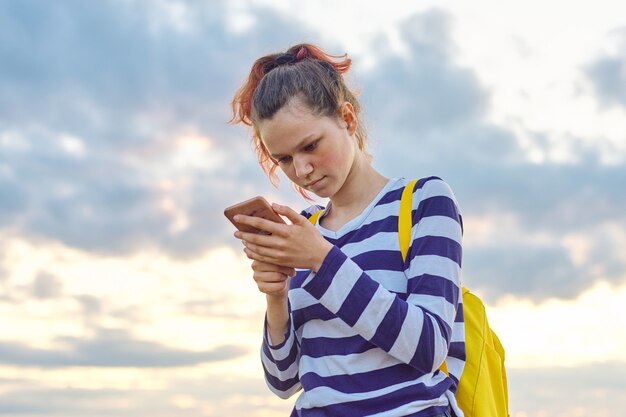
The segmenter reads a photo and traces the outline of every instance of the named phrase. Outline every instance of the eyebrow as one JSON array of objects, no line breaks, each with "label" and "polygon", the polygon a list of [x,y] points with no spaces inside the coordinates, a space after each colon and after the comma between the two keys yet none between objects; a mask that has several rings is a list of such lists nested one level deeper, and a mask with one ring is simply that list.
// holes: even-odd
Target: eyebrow
[{"label": "eyebrow", "polygon": [[[295,149],[299,149],[300,148],[306,143],[316,136],[316,134],[314,133],[307,136],[300,141],[295,147]],[[279,157],[286,156],[283,154],[277,153],[274,153],[270,154],[271,157],[276,159]]]}]

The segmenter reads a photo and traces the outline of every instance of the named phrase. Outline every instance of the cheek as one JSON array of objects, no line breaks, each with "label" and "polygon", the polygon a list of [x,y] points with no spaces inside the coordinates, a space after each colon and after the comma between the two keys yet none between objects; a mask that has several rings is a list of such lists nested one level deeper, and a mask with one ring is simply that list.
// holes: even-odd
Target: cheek
[{"label": "cheek", "polygon": [[341,167],[345,165],[346,155],[341,154],[343,153],[335,152],[337,153],[330,154],[328,158],[324,160],[323,164],[325,168],[330,169],[336,170],[341,168]]},{"label": "cheek", "polygon": [[351,166],[354,159],[354,149],[351,145],[346,143],[345,146],[341,146],[337,148],[334,152],[329,152],[325,162],[325,166],[336,169],[341,169],[341,167],[347,169]]}]

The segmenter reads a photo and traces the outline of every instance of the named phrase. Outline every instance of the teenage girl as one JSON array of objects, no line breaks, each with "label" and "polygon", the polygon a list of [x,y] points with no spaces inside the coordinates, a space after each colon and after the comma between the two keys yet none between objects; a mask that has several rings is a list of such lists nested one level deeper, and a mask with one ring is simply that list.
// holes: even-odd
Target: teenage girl
[{"label": "teenage girl", "polygon": [[[360,120],[361,106],[342,78],[352,63],[346,56],[333,56],[310,44],[293,45],[286,52],[263,56],[255,62],[248,78],[233,98],[233,120],[253,127],[253,138],[260,164],[273,181],[279,167],[306,198],[310,192],[329,201],[325,208],[314,205],[298,213],[288,207],[274,204],[274,211],[290,220],[290,224],[280,224],[254,217],[240,216],[237,221],[271,232],[271,236],[236,231],[235,236],[243,241],[245,254],[252,260],[253,277],[267,302],[261,358],[268,387],[282,399],[301,391],[291,416],[462,416],[454,397],[465,356],[462,306],[460,294],[462,222],[454,195],[448,185],[437,177],[422,178],[413,188],[411,241],[407,258],[403,261],[398,242],[398,217],[400,198],[410,179],[386,177],[373,168],[366,144],[366,133]],[[324,210],[314,223],[308,220],[318,210]],[[449,374],[439,369],[445,360]]]}]

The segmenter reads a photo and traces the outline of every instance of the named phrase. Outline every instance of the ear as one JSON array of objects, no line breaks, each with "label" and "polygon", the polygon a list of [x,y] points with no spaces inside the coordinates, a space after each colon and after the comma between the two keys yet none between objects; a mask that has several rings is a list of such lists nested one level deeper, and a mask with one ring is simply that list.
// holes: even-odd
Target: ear
[{"label": "ear", "polygon": [[358,124],[358,120],[356,116],[356,113],[352,104],[348,101],[344,101],[339,108],[338,113],[339,118],[344,122],[349,134],[352,135],[356,132]]}]

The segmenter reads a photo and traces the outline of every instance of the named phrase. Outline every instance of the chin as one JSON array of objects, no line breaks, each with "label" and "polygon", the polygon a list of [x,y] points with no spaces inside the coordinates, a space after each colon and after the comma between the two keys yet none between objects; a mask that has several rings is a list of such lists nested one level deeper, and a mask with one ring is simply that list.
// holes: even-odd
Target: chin
[{"label": "chin", "polygon": [[310,191],[320,198],[330,198],[335,194],[326,190],[320,190],[318,193]]}]

